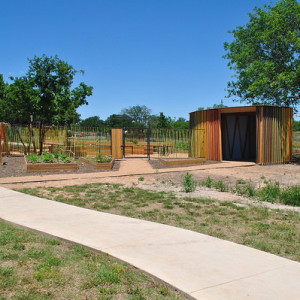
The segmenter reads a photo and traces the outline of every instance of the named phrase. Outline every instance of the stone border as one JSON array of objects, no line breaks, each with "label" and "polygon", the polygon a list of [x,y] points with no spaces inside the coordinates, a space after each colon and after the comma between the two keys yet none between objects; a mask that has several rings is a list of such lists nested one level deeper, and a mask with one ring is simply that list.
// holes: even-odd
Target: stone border
[{"label": "stone border", "polygon": [[112,169],[115,161],[116,160],[112,159],[111,162],[105,163],[94,162],[89,160],[82,157],[79,159],[85,166],[90,167],[98,170],[111,169]]},{"label": "stone border", "polygon": [[65,171],[71,171],[79,169],[77,163],[35,163],[37,164],[28,163],[26,157],[24,156],[25,163],[27,172],[46,172]]}]

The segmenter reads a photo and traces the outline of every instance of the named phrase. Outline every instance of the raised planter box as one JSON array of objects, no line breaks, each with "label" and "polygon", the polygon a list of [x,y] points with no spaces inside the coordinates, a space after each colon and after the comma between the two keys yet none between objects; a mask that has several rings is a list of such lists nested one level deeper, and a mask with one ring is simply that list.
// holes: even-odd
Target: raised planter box
[{"label": "raised planter box", "polygon": [[38,163],[34,164],[30,163],[27,161],[26,157],[24,157],[25,161],[26,167],[27,172],[47,172],[66,171],[71,171],[79,169],[77,163],[72,163],[74,162],[68,163]]},{"label": "raised planter box", "polygon": [[204,163],[206,160],[205,158],[193,158],[173,159],[165,159],[159,158],[160,161],[167,166],[180,166],[185,165],[200,164]]},{"label": "raised planter box", "polygon": [[111,160],[113,161],[107,163],[95,162],[92,161],[81,157],[79,160],[85,165],[88,167],[90,167],[99,170],[108,169],[112,169],[112,168],[114,164],[114,160]]}]

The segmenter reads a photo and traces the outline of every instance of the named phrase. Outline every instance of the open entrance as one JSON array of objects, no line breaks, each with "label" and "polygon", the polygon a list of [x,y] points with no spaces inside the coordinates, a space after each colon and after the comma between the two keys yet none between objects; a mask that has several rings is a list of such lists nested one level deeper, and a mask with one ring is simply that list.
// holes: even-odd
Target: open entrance
[{"label": "open entrance", "polygon": [[146,128],[124,128],[123,133],[123,156],[127,158],[132,157],[146,157],[150,159],[150,154],[153,154],[153,148],[152,146],[152,151],[151,153],[150,140],[150,129]]},{"label": "open entrance", "polygon": [[240,161],[251,161],[256,162],[256,113],[236,113],[234,114],[222,114],[221,117],[222,144],[222,154],[223,160],[227,160],[231,161],[235,160]]}]

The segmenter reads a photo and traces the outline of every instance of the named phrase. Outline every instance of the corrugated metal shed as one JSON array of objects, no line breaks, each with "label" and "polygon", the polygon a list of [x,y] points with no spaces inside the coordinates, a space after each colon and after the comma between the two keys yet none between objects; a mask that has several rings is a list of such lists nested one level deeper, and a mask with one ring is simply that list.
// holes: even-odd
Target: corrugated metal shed
[{"label": "corrugated metal shed", "polygon": [[[234,160],[253,161],[259,164],[269,164],[290,162],[292,158],[292,142],[293,112],[291,108],[286,107],[264,106],[250,106],[246,107],[238,107],[214,109],[197,111],[190,113],[190,129],[204,129],[205,135],[203,139],[192,139],[191,148],[191,156],[198,157],[205,157],[206,159],[219,161],[222,160]],[[195,141],[202,140],[201,146]]]}]

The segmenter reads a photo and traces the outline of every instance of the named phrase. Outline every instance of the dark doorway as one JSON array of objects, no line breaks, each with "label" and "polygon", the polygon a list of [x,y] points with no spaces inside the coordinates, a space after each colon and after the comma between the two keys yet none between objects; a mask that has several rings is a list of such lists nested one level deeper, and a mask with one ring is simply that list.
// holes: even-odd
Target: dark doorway
[{"label": "dark doorway", "polygon": [[240,113],[238,114],[221,114],[222,148],[222,152],[223,160],[227,160],[246,161],[256,161],[256,113]]}]

